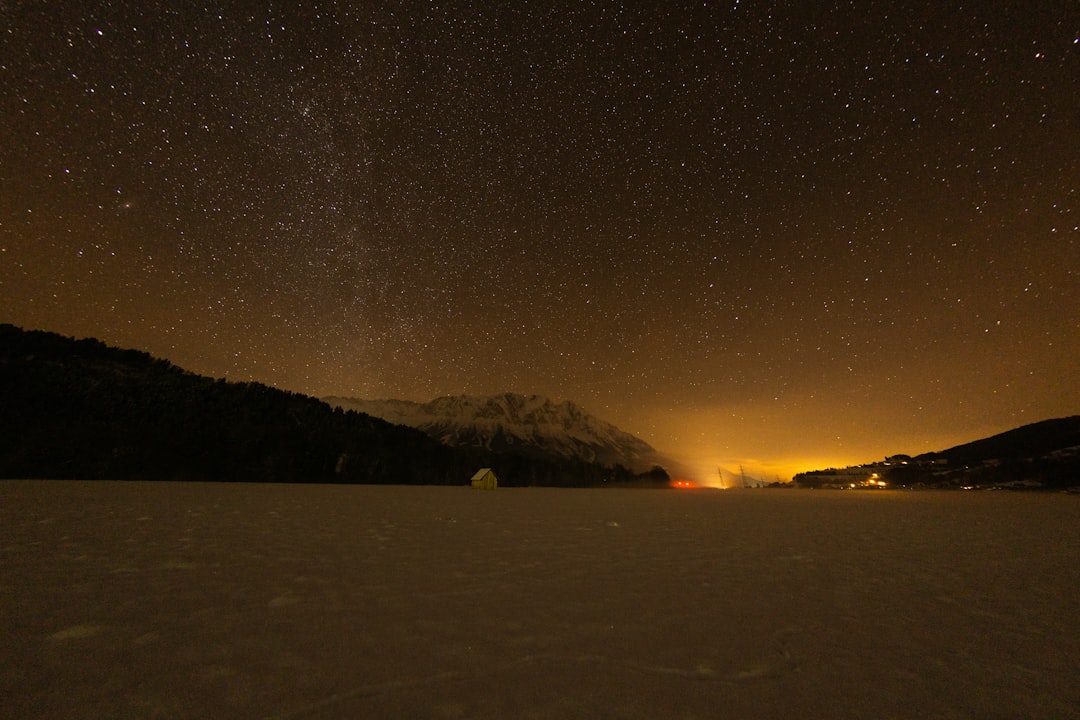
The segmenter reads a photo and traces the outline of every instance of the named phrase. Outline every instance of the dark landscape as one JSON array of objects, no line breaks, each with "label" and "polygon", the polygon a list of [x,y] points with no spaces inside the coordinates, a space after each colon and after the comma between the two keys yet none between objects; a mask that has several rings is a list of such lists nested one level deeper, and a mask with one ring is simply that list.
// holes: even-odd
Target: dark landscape
[{"label": "dark landscape", "polygon": [[[493,467],[503,486],[616,487],[669,488],[672,478],[662,466],[634,470],[610,460],[611,454],[632,459],[635,451],[652,460],[662,457],[645,443],[595,419],[585,418],[616,440],[582,442],[580,426],[560,437],[556,432],[582,414],[572,403],[561,406],[509,394],[484,400],[478,410],[483,414],[532,405],[540,415],[513,429],[523,437],[508,436],[499,421],[453,427],[437,422],[426,432],[315,399],[253,383],[236,383],[199,376],[139,351],[109,347],[98,340],[66,338],[56,334],[0,325],[0,396],[5,400],[0,419],[0,478],[101,479],[462,485],[478,467]],[[900,488],[1050,490],[1080,489],[1080,415],[1037,423],[939,452],[893,456],[880,463],[801,473],[794,478],[795,487],[840,489],[878,487]],[[446,398],[451,404],[469,400]],[[569,407],[569,417],[557,415]]]},{"label": "dark landscape", "polygon": [[477,467],[493,467],[504,485],[607,486],[666,486],[670,477],[661,467],[636,472],[624,467],[545,453],[539,448],[446,447],[422,432],[358,413],[333,408],[317,399],[252,383],[234,383],[195,375],[142,352],[109,347],[95,339],[75,339],[0,324],[0,477],[44,478],[288,482],[342,482],[464,485]]},{"label": "dark landscape", "polygon": [[[791,487],[861,487],[874,492],[674,489],[663,470],[636,476],[625,468],[569,459],[517,440],[493,451],[488,442],[448,446],[422,432],[270,387],[203,378],[137,351],[2,325],[0,332],[0,477],[73,479],[0,479],[0,691],[8,718],[249,718],[425,717],[438,718],[775,718],[1076,717],[1080,696],[1072,676],[1080,658],[1080,612],[1072,598],[1080,584],[1080,497],[1056,493],[912,492],[919,488],[993,487],[1005,469],[1025,479],[1002,488],[1052,490],[1074,487],[1077,418],[1049,421],[939,453],[799,476]],[[472,491],[466,481],[479,462],[499,469],[500,490]],[[507,395],[499,403],[559,413],[550,403]]]}]

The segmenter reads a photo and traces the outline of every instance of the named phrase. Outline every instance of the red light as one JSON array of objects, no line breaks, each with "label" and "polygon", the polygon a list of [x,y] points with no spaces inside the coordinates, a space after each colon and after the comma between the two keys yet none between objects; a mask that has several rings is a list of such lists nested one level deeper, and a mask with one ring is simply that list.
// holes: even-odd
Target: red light
[{"label": "red light", "polygon": [[685,480],[673,480],[670,484],[672,488],[684,489],[693,488],[697,487],[697,484],[691,481]]}]

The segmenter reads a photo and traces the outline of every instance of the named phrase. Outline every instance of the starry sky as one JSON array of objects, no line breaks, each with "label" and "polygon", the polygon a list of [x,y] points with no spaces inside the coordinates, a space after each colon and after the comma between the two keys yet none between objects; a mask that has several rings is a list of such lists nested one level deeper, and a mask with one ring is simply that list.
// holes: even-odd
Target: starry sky
[{"label": "starry sky", "polygon": [[516,392],[568,399],[690,464],[699,480],[715,482],[717,466],[779,480],[803,470],[939,449],[1033,421],[1080,413],[1080,5],[1073,0],[717,2],[194,2],[7,0],[0,10],[0,321],[145,350],[199,373],[313,394],[428,400],[440,395]]}]

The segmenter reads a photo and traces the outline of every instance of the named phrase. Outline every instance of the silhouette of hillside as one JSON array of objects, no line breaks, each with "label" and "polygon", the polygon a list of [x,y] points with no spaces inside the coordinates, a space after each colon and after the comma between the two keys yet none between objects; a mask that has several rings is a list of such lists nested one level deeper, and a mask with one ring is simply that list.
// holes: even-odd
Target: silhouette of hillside
[{"label": "silhouette of hillside", "polygon": [[953,465],[973,464],[993,459],[1004,461],[1043,456],[1068,448],[1080,447],[1080,415],[1048,420],[1027,425],[986,438],[963,444],[943,451],[928,453],[917,457],[916,460],[943,458]]},{"label": "silhouette of hillside", "polygon": [[360,414],[335,411],[316,399],[252,383],[235,383],[198,376],[140,351],[115,349],[93,339],[75,340],[44,332],[26,332],[8,325],[0,327],[0,394],[4,399],[0,422],[0,476],[53,478],[411,483],[456,483],[467,470],[464,461],[418,432]]},{"label": "silhouette of hillside", "polygon": [[941,451],[926,453],[915,457],[896,455],[879,462],[845,468],[813,471],[795,475],[794,484],[804,487],[864,488],[901,487],[1041,489],[1072,489],[1080,487],[1080,415],[1038,422]]},{"label": "silhouette of hillside", "polygon": [[624,468],[604,468],[596,464],[445,447],[419,430],[389,423],[365,414],[333,408],[318,399],[253,383],[227,382],[193,374],[141,351],[114,348],[94,339],[77,339],[0,324],[0,478],[50,478],[425,484],[465,484],[478,466],[494,467],[504,485],[599,486],[648,480],[666,484],[667,474],[635,475]]}]

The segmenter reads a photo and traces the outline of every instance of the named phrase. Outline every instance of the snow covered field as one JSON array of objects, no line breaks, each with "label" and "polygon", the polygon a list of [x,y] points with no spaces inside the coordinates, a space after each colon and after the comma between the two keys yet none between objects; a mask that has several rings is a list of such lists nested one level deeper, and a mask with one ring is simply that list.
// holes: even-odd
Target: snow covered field
[{"label": "snow covered field", "polygon": [[1080,718],[1080,498],[1062,495],[891,492],[578,490],[524,489],[483,492],[467,488],[0,481],[0,716],[11,718]]}]

